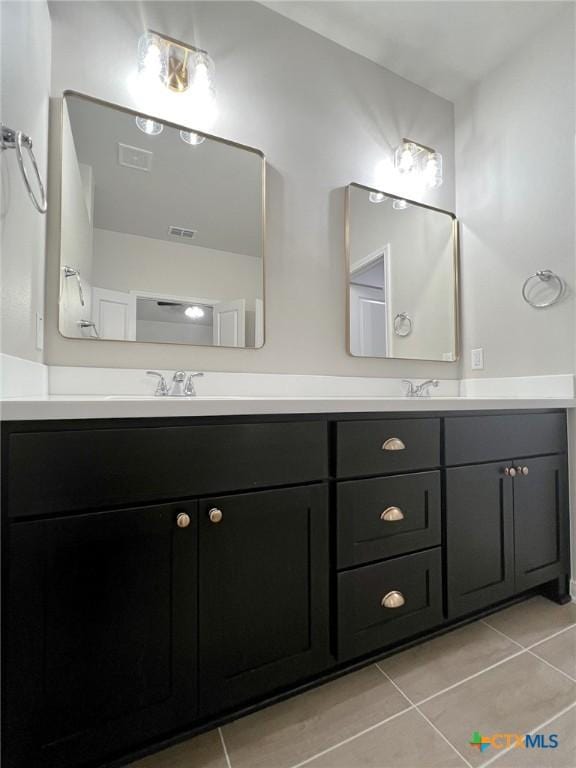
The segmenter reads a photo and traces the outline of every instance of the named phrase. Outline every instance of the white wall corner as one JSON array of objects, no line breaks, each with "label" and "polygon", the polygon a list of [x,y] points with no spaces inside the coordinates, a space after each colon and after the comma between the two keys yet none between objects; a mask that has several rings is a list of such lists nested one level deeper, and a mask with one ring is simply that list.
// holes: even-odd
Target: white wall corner
[{"label": "white wall corner", "polygon": [[0,353],[0,396],[4,398],[17,397],[45,397],[48,393],[48,368],[45,364],[14,356]]},{"label": "white wall corner", "polygon": [[576,603],[576,580],[572,579],[570,582],[570,593],[572,601]]}]

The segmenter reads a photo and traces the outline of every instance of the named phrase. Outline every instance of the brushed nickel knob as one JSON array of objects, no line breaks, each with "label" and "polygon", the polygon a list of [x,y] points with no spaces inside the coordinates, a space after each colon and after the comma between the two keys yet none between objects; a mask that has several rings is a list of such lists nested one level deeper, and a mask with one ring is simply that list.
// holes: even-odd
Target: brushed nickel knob
[{"label": "brushed nickel knob", "polygon": [[517,475],[517,471],[516,469],[512,467],[513,468],[506,467],[504,471],[505,475],[513,478]]},{"label": "brushed nickel knob", "polygon": [[176,522],[179,528],[185,528],[189,526],[191,521],[190,516],[186,513],[180,513],[177,515]]},{"label": "brushed nickel knob", "polygon": [[523,466],[521,469],[522,475],[526,476],[527,475],[529,474],[529,469],[527,466]]},{"label": "brushed nickel knob", "polygon": [[215,524],[220,523],[223,517],[222,511],[218,508],[213,508],[209,510],[208,515],[210,521]]},{"label": "brushed nickel knob", "polygon": [[394,590],[389,592],[382,598],[381,602],[381,606],[388,609],[395,609],[403,606],[406,602],[404,597],[402,593],[396,590]]},{"label": "brushed nickel knob", "polygon": [[380,519],[387,522],[392,522],[399,521],[404,519],[404,515],[402,511],[399,507],[394,506],[390,506],[383,511],[380,516]]},{"label": "brushed nickel knob", "polygon": [[391,451],[395,451],[404,450],[406,447],[403,441],[399,438],[395,437],[391,437],[384,441],[381,447],[382,450]]}]

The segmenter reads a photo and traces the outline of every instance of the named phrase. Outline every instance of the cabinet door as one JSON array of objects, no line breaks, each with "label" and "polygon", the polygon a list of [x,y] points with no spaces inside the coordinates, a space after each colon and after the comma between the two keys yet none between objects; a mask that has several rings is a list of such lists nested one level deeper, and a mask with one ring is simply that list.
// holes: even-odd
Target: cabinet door
[{"label": "cabinet door", "polygon": [[328,617],[328,559],[329,553],[327,487],[320,485],[207,499],[200,503],[199,529],[200,547],[200,658],[200,706],[203,714],[227,708],[295,682],[321,670],[329,662]]},{"label": "cabinet door", "polygon": [[450,469],[446,471],[446,546],[448,614],[450,618],[475,611],[505,598],[514,592],[513,492],[513,480],[505,475],[503,462]]},{"label": "cabinet door", "polygon": [[559,455],[519,461],[514,464],[527,470],[528,474],[518,473],[514,481],[514,518],[516,573],[516,590],[521,591],[553,579],[569,571],[569,529],[566,456]]},{"label": "cabinet door", "polygon": [[[197,704],[196,676],[197,660],[197,522],[196,505],[187,503],[111,511],[11,524],[9,534],[9,566],[6,682],[7,764],[13,768],[95,765],[149,737],[193,720]],[[180,528],[175,520],[180,513],[188,514],[190,525]]]}]

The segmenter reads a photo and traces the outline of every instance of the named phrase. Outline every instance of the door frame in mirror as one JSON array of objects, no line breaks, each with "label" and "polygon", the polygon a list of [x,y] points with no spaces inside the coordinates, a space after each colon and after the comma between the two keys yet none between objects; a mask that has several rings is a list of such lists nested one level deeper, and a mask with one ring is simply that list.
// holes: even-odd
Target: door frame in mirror
[{"label": "door frame in mirror", "polygon": [[[262,290],[261,304],[258,310],[262,317],[261,344],[257,346],[232,347],[224,346],[215,348],[255,351],[262,348],[266,342],[266,235],[267,231],[266,212],[266,157],[263,151],[254,147],[168,120],[161,117],[82,93],[72,89],[64,89],[57,112],[59,123],[58,127],[59,135],[58,150],[59,154],[58,165],[58,218],[57,222],[59,250],[58,266],[59,272],[58,307],[56,322],[58,334],[64,339],[76,341],[81,340],[116,343],[134,343],[133,340],[99,338],[95,336],[68,336],[62,333],[60,326],[60,314],[62,275],[62,201],[63,171],[62,164],[64,137],[64,108],[67,97],[78,97],[99,105],[130,114],[135,117],[141,117],[159,122],[171,128],[200,134],[206,138],[253,153],[261,158],[261,230]],[[170,345],[204,348],[201,345],[189,344],[181,342],[169,342]],[[167,344],[167,342],[143,342],[137,343],[152,344]]]},{"label": "door frame in mirror", "polygon": [[350,225],[350,195],[353,188],[359,189],[369,193],[378,193],[394,200],[403,200],[409,204],[447,215],[452,219],[454,286],[453,294],[455,355],[453,361],[424,358],[402,358],[370,356],[364,357],[368,359],[391,360],[400,360],[436,363],[456,363],[461,359],[460,302],[460,287],[459,264],[460,257],[459,238],[459,221],[453,212],[433,206],[395,194],[358,183],[352,181],[345,189],[345,268],[346,312],[346,352],[350,356],[360,360],[363,356],[354,355],[351,350],[351,337],[350,330],[351,322],[350,289],[351,246]]}]

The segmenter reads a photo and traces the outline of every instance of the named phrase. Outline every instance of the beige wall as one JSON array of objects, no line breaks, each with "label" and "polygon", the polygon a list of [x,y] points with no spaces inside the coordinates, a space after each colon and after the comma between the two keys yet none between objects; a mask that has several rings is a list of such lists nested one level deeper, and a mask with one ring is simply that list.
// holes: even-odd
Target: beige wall
[{"label": "beige wall", "polygon": [[[1,249],[0,277],[1,289],[1,352],[35,361],[42,361],[43,353],[36,346],[36,313],[44,314],[45,234],[46,218],[34,209],[24,185],[14,150],[0,151],[0,171],[2,194],[0,205]],[[0,121],[12,129],[21,130],[32,138],[34,151],[42,178],[46,182],[47,162],[48,111],[51,59],[51,26],[47,3],[43,0],[22,2],[0,2],[1,50],[0,75],[1,80]]]},{"label": "beige wall", "polygon": [[[438,148],[445,156],[446,185],[426,197],[432,205],[454,209],[453,158],[453,107],[450,103],[257,4],[240,2],[194,3],[77,3],[59,2],[51,5],[54,36],[52,95],[56,98],[67,88],[136,108],[138,103],[128,84],[135,69],[138,37],[146,26],[207,48],[216,61],[219,114],[213,133],[262,149],[267,157],[266,345],[260,350],[189,348],[150,344],[90,343],[62,338],[57,331],[57,267],[59,256],[57,210],[51,220],[48,271],[47,359],[51,364],[175,368],[377,376],[458,376],[458,364],[351,358],[346,351],[346,280],[344,254],[344,189],[352,180],[372,186],[387,183],[380,169],[402,137],[408,135]],[[186,124],[188,116],[185,107],[164,116]],[[54,167],[58,162],[58,142],[55,128],[53,146]],[[51,187],[55,199],[58,195],[57,176],[53,173]]]}]

